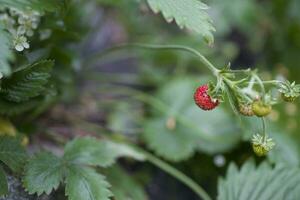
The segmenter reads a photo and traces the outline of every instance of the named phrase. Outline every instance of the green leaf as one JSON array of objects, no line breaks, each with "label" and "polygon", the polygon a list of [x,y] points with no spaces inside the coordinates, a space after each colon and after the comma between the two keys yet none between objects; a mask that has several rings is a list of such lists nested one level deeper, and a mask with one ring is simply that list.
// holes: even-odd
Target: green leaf
[{"label": "green leaf", "polygon": [[300,171],[298,168],[294,167],[279,166],[272,168],[269,164],[265,162],[256,167],[252,159],[243,165],[239,171],[235,164],[231,164],[227,172],[226,179],[220,179],[218,187],[218,200],[253,200],[260,199],[265,200],[269,199],[276,200],[281,200],[283,199],[288,200],[299,199],[300,195],[299,188],[300,190],[299,180],[300,182]]},{"label": "green leaf", "polygon": [[39,153],[28,162],[25,168],[25,176],[23,180],[24,185],[30,194],[36,193],[39,195],[45,192],[48,194],[54,189],[56,189],[65,178],[66,188],[66,194],[70,200],[106,200],[112,195],[109,189],[109,185],[101,174],[96,173],[92,167],[99,166],[105,167],[114,163],[117,158],[121,156],[129,156],[138,159],[144,159],[143,155],[139,153],[128,145],[115,143],[108,141],[100,141],[95,138],[88,137],[84,138],[78,138],[68,143],[65,148],[64,156],[60,158],[50,153]]},{"label": "green leaf", "polygon": [[[238,128],[231,115],[230,115],[220,106],[214,110],[209,112],[199,109],[195,104],[193,100],[193,94],[196,87],[207,82],[208,78],[202,77],[201,81],[191,78],[182,79],[182,78],[175,79],[159,89],[156,99],[162,103],[167,110],[164,112],[158,112],[153,108],[152,117],[145,121],[143,136],[148,146],[152,149],[159,155],[167,159],[174,161],[179,161],[187,158],[193,154],[197,150],[210,154],[225,152],[232,148],[240,140],[240,136]],[[168,125],[170,120],[173,121],[173,127]]]},{"label": "green leaf", "polygon": [[191,156],[195,150],[197,145],[196,142],[196,137],[192,135],[187,132],[185,127],[181,126],[176,127],[176,130],[170,130],[166,127],[166,123],[167,119],[165,118],[159,118],[155,119],[150,119],[145,123],[144,128],[143,136],[149,147],[155,151],[159,155],[167,159],[174,161],[179,161],[187,158]]},{"label": "green leaf", "polygon": [[24,11],[28,10],[28,8],[39,11],[55,11],[61,7],[63,5],[63,1],[61,0],[0,0],[0,7],[4,8],[5,7],[11,7],[19,9]]},{"label": "green leaf", "polygon": [[29,110],[33,108],[38,105],[39,101],[35,99],[32,99],[28,101],[17,103],[8,101],[0,97],[0,114],[6,116],[14,116],[20,114]]},{"label": "green leaf", "polygon": [[11,45],[12,39],[10,34],[4,30],[4,28],[2,24],[0,22],[0,76],[7,76],[11,73],[11,69],[9,63],[13,58],[13,54],[11,50]]},{"label": "green leaf", "polygon": [[67,174],[66,181],[66,194],[69,198],[67,199],[72,200],[109,200],[112,195],[109,189],[110,185],[109,184],[101,174],[96,173],[93,169],[87,167],[83,167],[74,166],[70,167],[69,166],[68,176]]},{"label": "green leaf", "polygon": [[8,193],[8,186],[5,173],[2,167],[0,165],[0,197],[4,195],[7,195]]},{"label": "green leaf", "polygon": [[22,146],[20,145],[16,139],[9,137],[1,137],[0,140],[0,161],[1,161],[7,165],[11,170],[18,173],[21,172],[22,169],[27,157],[26,153]]},{"label": "green leaf", "polygon": [[122,156],[127,156],[132,157],[139,160],[143,160],[144,156],[133,149],[127,145],[115,143],[108,141],[100,141],[94,138],[88,137],[84,138],[78,138],[68,143],[65,148],[65,152],[64,159],[70,162],[78,164],[93,165],[105,167],[112,165],[116,159]]},{"label": "green leaf", "polygon": [[36,193],[40,195],[44,192],[49,195],[53,189],[57,189],[59,185],[62,181],[64,177],[64,167],[61,159],[57,157],[50,153],[42,152],[34,156],[30,161],[25,168],[25,176],[23,180],[25,186],[27,190],[30,194]]},{"label": "green leaf", "polygon": [[111,184],[112,185],[111,189],[115,200],[147,200],[147,197],[141,185],[140,185],[129,175],[121,168],[117,166],[114,166],[107,169],[106,170],[106,175],[108,180]]},{"label": "green leaf", "polygon": [[197,33],[201,34],[204,38],[209,44],[213,43],[214,39],[212,33],[215,29],[212,24],[212,21],[206,11],[208,8],[208,6],[199,0],[183,0],[185,1],[179,0],[147,0],[152,10],[157,13],[161,12],[165,19],[169,22],[173,21],[174,19],[180,28],[187,28]]},{"label": "green leaf", "polygon": [[26,101],[33,97],[35,97],[41,94],[45,88],[45,85],[50,77],[50,73],[54,64],[53,61],[49,61],[41,61],[32,65],[27,66],[18,70],[13,73],[11,77],[3,79],[1,84],[2,88],[1,93],[4,98],[9,101],[18,102],[16,103]]}]

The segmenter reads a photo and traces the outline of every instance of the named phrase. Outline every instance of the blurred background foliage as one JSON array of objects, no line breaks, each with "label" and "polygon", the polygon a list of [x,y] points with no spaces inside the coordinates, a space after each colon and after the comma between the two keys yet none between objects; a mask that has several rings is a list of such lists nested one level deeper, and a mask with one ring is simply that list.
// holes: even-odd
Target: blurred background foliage
[{"label": "blurred background foliage", "polygon": [[[213,196],[217,196],[217,178],[224,175],[228,165],[232,161],[239,165],[249,158],[254,157],[249,140],[251,135],[259,131],[260,120],[235,116],[226,102],[214,111],[210,112],[201,111],[195,106],[192,98],[194,89],[212,78],[209,73],[196,58],[183,52],[163,50],[158,51],[135,49],[123,49],[106,53],[105,49],[123,43],[133,42],[159,44],[179,44],[192,47],[200,51],[213,63],[220,68],[230,63],[234,69],[258,68],[265,80],[282,77],[300,82],[300,11],[300,0],[275,0],[271,1],[261,0],[218,0],[204,1],[211,7],[208,11],[216,28],[214,45],[210,47],[202,41],[201,37],[186,30],[181,30],[173,23],[168,23],[159,15],[154,15],[144,0],[74,0],[69,2],[65,13],[47,14],[41,22],[40,30],[52,30],[50,36],[42,40],[35,37],[30,41],[31,51],[17,55],[15,66],[45,58],[56,59],[49,88],[54,88],[51,92],[36,100],[38,102],[29,116],[31,120],[39,116],[39,125],[21,122],[19,117],[13,119],[20,132],[25,133],[58,131],[62,137],[68,137],[72,134],[84,135],[89,133],[83,132],[84,127],[96,132],[100,131],[117,133],[119,137],[127,137],[174,165],[201,185]],[[120,166],[107,170],[108,179],[114,186],[115,200],[136,199],[174,200],[189,199],[198,199],[189,189],[149,164],[143,164],[121,159]],[[299,167],[300,157],[299,143],[300,135],[300,118],[298,110],[299,101],[293,104],[285,103],[277,105],[269,117],[267,129],[277,143],[276,148],[266,157],[272,163]],[[64,102],[56,105],[45,114],[41,114],[57,101]],[[31,137],[32,142],[43,141],[43,137]],[[86,120],[87,123],[78,123],[73,116]],[[119,177],[128,177],[127,173],[136,180],[128,180]],[[123,187],[134,188],[129,194]],[[71,130],[66,130],[65,124],[72,126]],[[88,123],[94,123],[98,127],[92,127]],[[141,188],[146,187],[147,195]],[[262,158],[255,158],[258,163]]]}]

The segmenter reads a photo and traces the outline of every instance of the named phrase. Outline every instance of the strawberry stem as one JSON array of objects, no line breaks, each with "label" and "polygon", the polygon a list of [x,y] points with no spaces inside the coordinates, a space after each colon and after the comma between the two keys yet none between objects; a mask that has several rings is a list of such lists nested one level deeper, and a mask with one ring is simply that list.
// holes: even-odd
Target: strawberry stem
[{"label": "strawberry stem", "polygon": [[263,117],[261,117],[262,123],[263,138],[264,142],[266,142],[267,136],[266,129],[266,125],[265,118]]},{"label": "strawberry stem", "polygon": [[103,51],[90,56],[86,60],[89,66],[93,61],[97,60],[103,56],[113,51],[118,50],[125,48],[141,48],[145,49],[164,50],[179,50],[187,52],[193,54],[198,57],[201,62],[212,72],[214,76],[218,77],[219,75],[220,70],[215,67],[211,62],[207,60],[205,56],[203,56],[200,52],[195,49],[186,46],[178,45],[164,45],[150,44],[134,43],[126,44],[127,43],[109,48]]}]

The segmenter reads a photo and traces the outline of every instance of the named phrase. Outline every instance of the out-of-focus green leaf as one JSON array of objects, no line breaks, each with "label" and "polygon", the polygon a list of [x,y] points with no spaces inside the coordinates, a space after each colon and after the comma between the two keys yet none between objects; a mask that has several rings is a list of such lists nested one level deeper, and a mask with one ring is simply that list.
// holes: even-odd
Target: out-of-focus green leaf
[{"label": "out-of-focus green leaf", "polygon": [[31,99],[28,101],[23,102],[19,103],[13,102],[8,101],[0,97],[0,114],[6,116],[14,116],[27,111],[33,108],[38,105],[39,101],[36,99]]},{"label": "out-of-focus green leaf", "polygon": [[63,1],[61,0],[0,0],[0,7],[11,7],[26,11],[28,8],[39,11],[55,11],[59,9],[63,4]]},{"label": "out-of-focus green leaf", "polygon": [[99,141],[94,138],[78,138],[68,143],[65,149],[64,159],[71,163],[90,165],[95,165],[105,167],[112,165],[116,159],[122,156],[127,156],[132,157],[139,160],[143,160],[144,156],[136,151],[132,148],[126,145],[122,144],[115,143],[108,141]]},{"label": "out-of-focus green leaf", "polygon": [[21,172],[22,169],[27,157],[25,150],[23,149],[17,140],[11,137],[1,137],[0,140],[0,161],[1,161],[7,165],[11,170],[18,173]]},{"label": "out-of-focus green leaf", "polygon": [[1,87],[2,87],[0,93],[2,97],[9,101],[17,102],[17,103],[29,100],[30,98],[35,97],[41,94],[41,92],[45,89],[45,85],[50,77],[50,73],[54,64],[53,61],[49,61],[45,60],[46,61],[41,61],[31,65],[25,67],[18,70],[13,73],[11,77],[5,78],[2,80]]},{"label": "out-of-focus green leaf", "polygon": [[9,63],[13,58],[13,54],[11,50],[11,45],[12,39],[10,34],[4,30],[4,28],[1,22],[0,23],[0,76],[6,76],[10,74],[11,73],[11,69]]},{"label": "out-of-focus green leaf", "polygon": [[215,30],[212,24],[212,21],[206,11],[209,7],[205,4],[198,0],[184,0],[186,1],[178,0],[147,0],[152,10],[156,13],[161,12],[167,22],[175,21],[180,28],[187,28],[195,32],[200,34],[204,37],[205,41],[209,43],[209,44],[213,43],[214,39],[212,32]]},{"label": "out-of-focus green leaf", "polygon": [[124,170],[117,166],[113,166],[113,167],[106,169],[106,175],[108,180],[111,184],[112,185],[111,189],[115,200],[147,200],[146,194],[145,193],[143,189],[132,177],[127,174]]},{"label": "out-of-focus green leaf", "polygon": [[2,167],[0,165],[0,197],[4,195],[7,195],[8,193],[8,187],[5,173]]},{"label": "out-of-focus green leaf", "polygon": [[240,133],[231,116],[220,106],[214,110],[209,112],[202,110],[196,106],[193,100],[193,94],[196,87],[208,81],[208,79],[203,77],[200,81],[192,78],[176,79],[170,82],[159,90],[157,97],[167,108],[167,113],[163,113],[156,111],[153,112],[153,116],[145,122],[143,135],[148,145],[152,149],[158,154],[163,157],[174,161],[178,161],[186,158],[193,154],[195,149],[208,153],[215,153],[227,151],[235,145],[240,140]]},{"label": "out-of-focus green leaf", "polygon": [[256,167],[252,159],[243,165],[239,171],[237,167],[234,163],[230,165],[225,179],[220,178],[218,186],[218,200],[255,200],[259,199],[264,200],[270,199],[275,200],[283,200],[281,199],[290,200],[299,199],[300,195],[300,184],[299,186],[300,176],[299,169],[295,167],[277,166],[279,167],[272,168],[269,164],[265,162]]}]

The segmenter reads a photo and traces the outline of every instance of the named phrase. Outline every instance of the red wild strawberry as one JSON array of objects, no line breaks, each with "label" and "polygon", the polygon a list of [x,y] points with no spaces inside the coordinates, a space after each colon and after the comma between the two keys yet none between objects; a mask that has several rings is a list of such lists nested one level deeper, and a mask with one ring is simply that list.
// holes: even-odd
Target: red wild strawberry
[{"label": "red wild strawberry", "polygon": [[215,107],[219,105],[219,101],[217,100],[212,99],[208,94],[208,85],[206,84],[197,88],[194,94],[194,100],[197,106],[198,105],[201,109],[206,110],[211,110],[215,108]]}]

